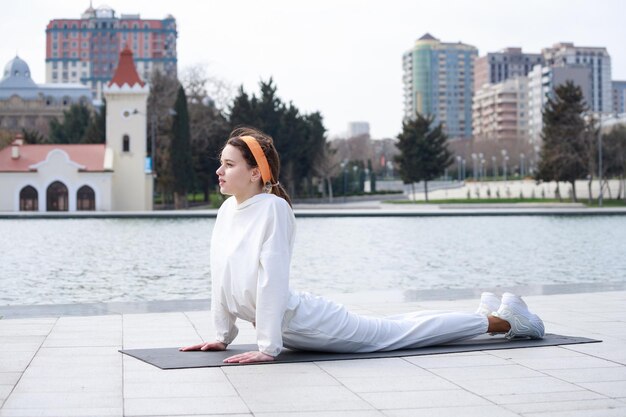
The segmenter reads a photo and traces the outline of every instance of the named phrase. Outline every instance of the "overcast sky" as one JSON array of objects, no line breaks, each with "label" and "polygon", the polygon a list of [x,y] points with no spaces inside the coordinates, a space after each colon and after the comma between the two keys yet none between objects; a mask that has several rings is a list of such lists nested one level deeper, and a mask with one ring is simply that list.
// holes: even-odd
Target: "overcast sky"
[{"label": "overcast sky", "polygon": [[[94,7],[106,4],[120,14],[140,13],[142,18],[162,18],[171,13],[176,18],[178,26],[178,71],[197,63],[206,66],[209,74],[238,86],[243,85],[248,92],[258,92],[258,81],[273,76],[282,100],[291,101],[304,112],[320,111],[331,136],[344,134],[348,121],[368,121],[374,138],[393,137],[400,131],[403,112],[401,57],[404,52],[411,48],[415,40],[427,32],[445,42],[463,42],[477,47],[480,55],[512,46],[522,47],[524,52],[537,52],[560,41],[572,42],[579,46],[606,46],[612,58],[613,80],[626,80],[626,3],[621,0],[538,0],[510,1],[495,0],[421,1],[316,0],[312,1],[276,0],[169,1],[161,0],[108,0],[102,3],[94,0]],[[89,5],[89,0],[68,0],[53,2],[41,0],[3,0],[0,30],[0,65],[4,65],[18,53],[29,65],[36,83],[45,83],[45,26],[53,18],[78,18]]]}]

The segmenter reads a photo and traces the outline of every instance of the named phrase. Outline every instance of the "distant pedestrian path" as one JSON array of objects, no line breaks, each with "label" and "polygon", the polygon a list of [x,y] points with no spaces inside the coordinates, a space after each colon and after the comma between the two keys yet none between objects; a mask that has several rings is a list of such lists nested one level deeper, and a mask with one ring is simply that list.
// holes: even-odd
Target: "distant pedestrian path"
[{"label": "distant pedestrian path", "polygon": [[[514,198],[537,199],[559,199],[558,191],[562,200],[571,200],[572,192],[572,187],[570,183],[562,182],[558,184],[554,182],[540,182],[531,179],[504,181],[468,181],[464,183],[454,182],[447,182],[447,187],[440,182],[428,183],[428,200],[464,199],[485,199],[492,198],[510,199]],[[576,194],[579,201],[587,201],[590,197],[597,200],[599,193],[599,186],[598,181],[592,181],[591,187],[588,180],[578,180],[576,184]],[[603,189],[603,199],[614,199],[619,195],[623,200],[624,190],[620,186],[620,180],[608,180]],[[406,185],[405,194],[408,199],[425,200],[425,195],[422,183],[415,184],[415,197],[412,193],[412,188]]]}]

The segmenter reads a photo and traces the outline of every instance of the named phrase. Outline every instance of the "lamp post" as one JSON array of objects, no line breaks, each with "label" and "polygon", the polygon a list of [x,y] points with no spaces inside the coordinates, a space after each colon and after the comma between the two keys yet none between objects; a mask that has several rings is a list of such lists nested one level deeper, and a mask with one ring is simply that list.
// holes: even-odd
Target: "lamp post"
[{"label": "lamp post", "polygon": [[493,171],[492,173],[494,180],[497,179],[498,171],[497,169],[496,156],[492,156],[492,163]]},{"label": "lamp post", "polygon": [[477,176],[477,155],[474,153],[472,153],[471,156],[473,163],[473,171],[472,173],[475,180],[476,180]]},{"label": "lamp post", "polygon": [[340,164],[341,167],[343,172],[343,199],[344,203],[346,202],[347,182],[347,172],[346,168],[347,164],[347,160],[345,158]]},{"label": "lamp post", "polygon": [[501,152],[503,159],[503,171],[504,181],[506,181],[507,171],[507,167],[506,163],[508,159],[509,159],[507,155],[507,151],[503,149]]},{"label": "lamp post", "polygon": [[461,159],[463,159],[459,156],[456,156],[457,164],[457,178],[460,183],[461,180]]}]

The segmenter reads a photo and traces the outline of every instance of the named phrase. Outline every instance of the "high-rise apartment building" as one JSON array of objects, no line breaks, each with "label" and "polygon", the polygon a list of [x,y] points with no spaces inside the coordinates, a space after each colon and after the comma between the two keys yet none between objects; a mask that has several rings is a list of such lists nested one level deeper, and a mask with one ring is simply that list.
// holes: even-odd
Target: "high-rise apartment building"
[{"label": "high-rise apartment building", "polygon": [[446,134],[450,137],[470,137],[472,130],[472,104],[474,69],[474,61],[479,51],[473,46],[461,43],[444,43],[429,34],[426,34],[415,42],[413,48],[405,53],[403,57],[404,112],[406,118],[414,117],[417,111],[421,114],[434,116],[436,123],[442,122]]},{"label": "high-rise apartment building", "polygon": [[626,81],[612,81],[612,85],[613,111],[615,113],[621,114],[626,113],[626,105],[625,107],[626,99]]},{"label": "high-rise apartment building", "polygon": [[591,93],[588,99],[587,104],[593,112],[608,113],[612,112],[611,58],[605,47],[578,47],[571,43],[559,43],[550,48],[544,48],[542,51],[546,65],[552,67],[586,67],[590,69],[591,73]]},{"label": "high-rise apartment building", "polygon": [[103,86],[112,79],[120,53],[127,45],[133,53],[136,67],[142,78],[148,80],[152,71],[157,69],[166,74],[175,77],[177,73],[177,29],[175,20],[170,14],[163,19],[141,19],[139,14],[123,14],[118,18],[114,10],[104,5],[95,9],[90,6],[82,15],[80,19],[52,19],[46,27],[46,83],[82,83],[90,88],[94,98],[100,99]]},{"label": "high-rise apartment building", "polygon": [[544,60],[542,55],[538,53],[523,53],[521,48],[517,47],[511,47],[501,50],[500,52],[488,53],[484,56],[475,59],[474,91],[478,91],[484,84],[495,84],[505,80],[521,76],[526,77],[535,65],[543,64]]},{"label": "high-rise apartment building", "polygon": [[543,110],[549,98],[554,98],[554,91],[556,87],[570,81],[580,88],[583,94],[584,102],[590,103],[592,96],[592,69],[588,66],[583,65],[555,66],[541,66],[537,65],[529,74],[528,79],[528,109],[529,137],[532,144],[539,145],[541,142],[541,133],[543,126]]},{"label": "high-rise apartment building", "polygon": [[524,77],[516,77],[494,84],[485,84],[475,92],[473,104],[473,134],[475,139],[479,141],[509,141],[526,140],[528,135],[528,116],[527,101],[528,79]]}]

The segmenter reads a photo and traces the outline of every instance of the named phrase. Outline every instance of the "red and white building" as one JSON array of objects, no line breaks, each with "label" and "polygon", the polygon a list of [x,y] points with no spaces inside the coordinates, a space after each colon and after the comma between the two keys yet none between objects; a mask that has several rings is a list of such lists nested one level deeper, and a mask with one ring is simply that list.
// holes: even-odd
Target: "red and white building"
[{"label": "red and white building", "polygon": [[133,53],[137,68],[143,79],[148,80],[152,72],[156,70],[175,78],[177,73],[177,31],[176,20],[170,14],[162,19],[142,19],[139,14],[122,14],[118,17],[113,9],[107,6],[101,6],[95,9],[91,6],[82,14],[80,19],[61,18],[51,20],[46,27],[46,83],[80,83],[90,88],[94,99],[101,99],[102,89],[110,80],[116,67],[118,54],[127,46]]},{"label": "red and white building", "polygon": [[106,130],[106,144],[44,145],[27,145],[19,137],[9,146],[0,151],[0,211],[36,211],[40,212],[93,210],[98,211],[123,211],[152,210],[153,179],[146,153],[146,114],[149,89],[139,76],[134,65],[132,52],[127,49],[120,54],[119,63],[112,79],[104,89],[104,95],[107,101]]}]

